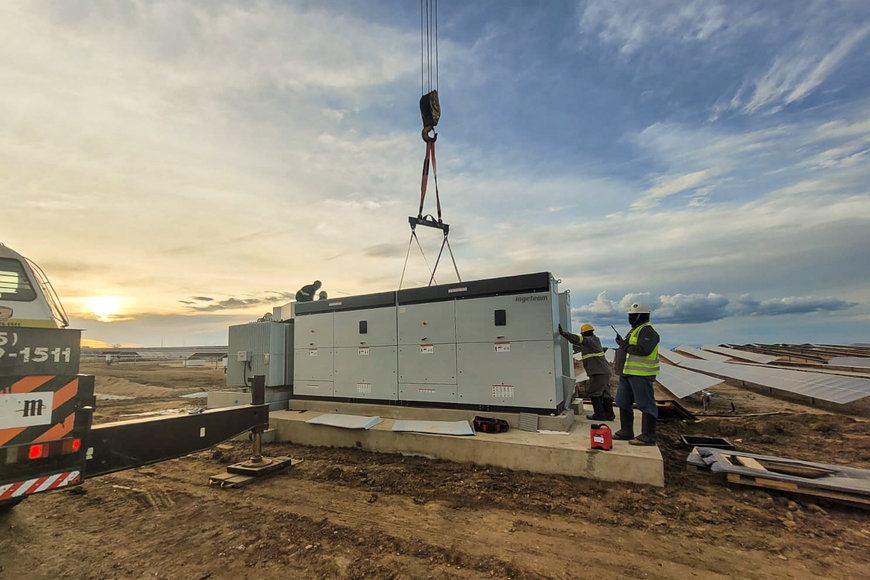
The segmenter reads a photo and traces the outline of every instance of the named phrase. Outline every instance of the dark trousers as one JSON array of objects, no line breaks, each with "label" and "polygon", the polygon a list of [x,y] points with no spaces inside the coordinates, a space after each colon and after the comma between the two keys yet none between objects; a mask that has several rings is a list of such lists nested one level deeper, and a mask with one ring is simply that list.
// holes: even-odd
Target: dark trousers
[{"label": "dark trousers", "polygon": [[611,398],[609,387],[610,379],[610,374],[597,374],[588,376],[587,391],[587,395],[590,397],[600,397]]},{"label": "dark trousers", "polygon": [[654,417],[658,417],[658,410],[655,403],[654,392],[654,377],[648,376],[622,375],[620,378],[615,400],[616,406],[624,410],[631,410],[634,403],[644,413],[650,414]]}]

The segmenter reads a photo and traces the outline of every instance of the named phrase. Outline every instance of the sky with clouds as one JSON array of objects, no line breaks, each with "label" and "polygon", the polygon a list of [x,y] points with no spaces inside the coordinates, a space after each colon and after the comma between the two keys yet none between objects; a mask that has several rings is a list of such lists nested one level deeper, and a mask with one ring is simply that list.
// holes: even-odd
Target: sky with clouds
[{"label": "sky with clouds", "polygon": [[[571,293],[574,321],[626,328],[626,307],[640,298],[650,303],[665,345],[723,342],[870,342],[870,3],[865,1],[607,0],[569,1],[440,0],[438,84],[442,111],[437,144],[439,187],[453,251],[464,280],[550,270]],[[424,149],[418,103],[421,94],[420,5],[406,0],[242,1],[56,1],[0,3],[0,198],[3,216],[0,241],[38,262],[48,274],[84,338],[115,344],[163,345],[226,344],[226,326],[255,319],[291,298],[300,286],[319,278],[332,297],[397,289],[408,245],[407,216],[416,214]],[[402,287],[425,285],[430,275],[415,246]],[[429,262],[438,254],[438,232],[419,232]],[[439,267],[437,282],[455,281],[449,262]]]}]

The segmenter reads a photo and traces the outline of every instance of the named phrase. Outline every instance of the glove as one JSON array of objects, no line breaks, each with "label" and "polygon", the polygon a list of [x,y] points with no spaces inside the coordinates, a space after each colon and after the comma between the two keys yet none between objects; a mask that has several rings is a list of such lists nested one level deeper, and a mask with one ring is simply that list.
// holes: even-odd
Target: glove
[{"label": "glove", "polygon": [[558,332],[561,336],[565,336],[565,332],[561,326],[561,324],[558,324]]},{"label": "glove", "polygon": [[627,342],[621,335],[617,334],[615,341],[621,348],[627,348],[628,344]]}]

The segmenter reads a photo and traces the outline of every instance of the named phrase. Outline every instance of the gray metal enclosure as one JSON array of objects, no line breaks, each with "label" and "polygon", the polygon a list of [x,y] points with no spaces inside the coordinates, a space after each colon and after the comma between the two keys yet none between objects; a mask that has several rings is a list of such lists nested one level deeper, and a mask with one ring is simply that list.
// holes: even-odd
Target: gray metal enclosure
[{"label": "gray metal enclosure", "polygon": [[558,293],[556,280],[547,272],[466,282],[305,303],[294,304],[293,392],[295,397],[452,406],[482,409],[497,408],[523,409],[544,412],[560,411],[569,403],[573,387],[572,357],[556,331],[557,323],[570,330],[570,309],[567,293]]},{"label": "gray metal enclosure", "polygon": [[291,355],[293,351],[293,320],[281,323],[273,322],[255,322],[228,327],[227,386],[249,386],[249,380],[255,375],[265,375],[267,387],[280,387],[290,384],[293,374],[293,369]]}]

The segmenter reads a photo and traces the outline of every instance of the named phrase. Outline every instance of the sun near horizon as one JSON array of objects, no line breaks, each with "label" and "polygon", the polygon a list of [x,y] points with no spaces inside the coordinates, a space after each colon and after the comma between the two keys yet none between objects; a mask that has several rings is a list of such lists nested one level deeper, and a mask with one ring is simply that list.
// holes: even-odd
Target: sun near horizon
[{"label": "sun near horizon", "polygon": [[97,317],[97,319],[103,322],[110,322],[114,320],[118,320],[125,301],[123,298],[112,296],[98,296],[96,297],[83,298],[82,302],[91,313]]}]

